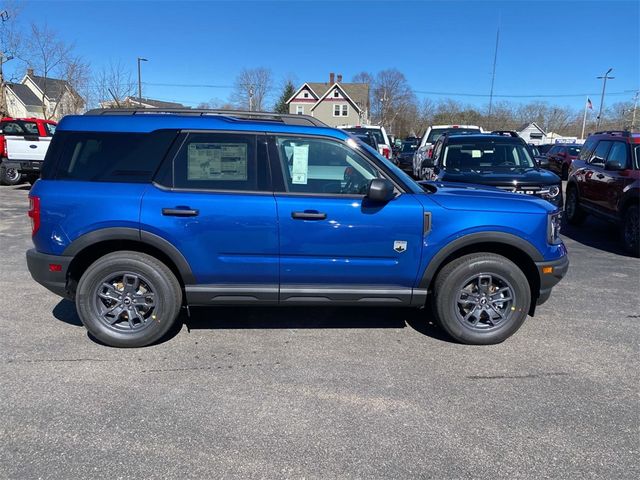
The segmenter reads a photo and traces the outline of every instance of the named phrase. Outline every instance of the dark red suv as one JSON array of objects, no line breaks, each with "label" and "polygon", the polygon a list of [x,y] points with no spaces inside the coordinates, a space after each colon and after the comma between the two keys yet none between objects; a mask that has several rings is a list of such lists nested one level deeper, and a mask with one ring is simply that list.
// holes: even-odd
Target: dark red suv
[{"label": "dark red suv", "polygon": [[567,180],[570,167],[573,161],[579,157],[581,145],[573,144],[559,144],[553,146],[546,154],[549,164],[547,169],[552,171],[562,178],[562,180]]},{"label": "dark red suv", "polygon": [[626,131],[609,131],[596,133],[588,137],[581,150],[579,158],[572,163],[567,184],[565,210],[567,221],[572,224],[581,224],[587,213],[620,224],[625,248],[632,254],[640,255],[640,232],[639,221],[640,199],[640,133],[633,133]]}]

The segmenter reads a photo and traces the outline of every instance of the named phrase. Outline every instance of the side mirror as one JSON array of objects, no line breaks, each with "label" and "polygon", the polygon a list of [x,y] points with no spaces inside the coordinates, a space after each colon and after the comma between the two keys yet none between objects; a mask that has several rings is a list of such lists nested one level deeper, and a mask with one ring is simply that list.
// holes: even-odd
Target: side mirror
[{"label": "side mirror", "polygon": [[624,165],[618,160],[608,160],[605,165],[605,170],[618,171],[625,170],[625,165]]},{"label": "side mirror", "polygon": [[549,161],[548,157],[544,156],[538,156],[534,158],[538,164],[539,167],[543,169],[548,169],[549,167]]},{"label": "side mirror", "polygon": [[435,162],[433,157],[431,158],[425,158],[422,162],[422,167],[424,168],[429,167],[433,167],[435,166]]},{"label": "side mirror", "polygon": [[386,203],[394,198],[394,186],[389,180],[380,178],[375,178],[370,181],[367,192],[366,198],[374,202]]}]

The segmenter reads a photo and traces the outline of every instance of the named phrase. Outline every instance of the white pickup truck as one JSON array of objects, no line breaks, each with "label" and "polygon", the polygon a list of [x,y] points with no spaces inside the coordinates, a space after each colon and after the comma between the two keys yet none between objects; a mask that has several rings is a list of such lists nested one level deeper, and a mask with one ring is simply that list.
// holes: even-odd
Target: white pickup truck
[{"label": "white pickup truck", "polygon": [[53,134],[56,126],[55,122],[38,119],[15,119],[5,118],[0,121],[0,148],[2,156],[0,166],[0,183],[7,185],[14,185],[26,180],[32,183],[39,177],[41,168]]}]

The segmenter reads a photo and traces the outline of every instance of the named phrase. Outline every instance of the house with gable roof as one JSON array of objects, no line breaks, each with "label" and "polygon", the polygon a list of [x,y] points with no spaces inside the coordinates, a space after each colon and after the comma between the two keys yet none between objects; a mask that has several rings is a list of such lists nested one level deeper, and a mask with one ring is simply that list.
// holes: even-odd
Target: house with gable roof
[{"label": "house with gable roof", "polygon": [[367,124],[369,120],[369,85],[365,83],[343,83],[341,74],[330,73],[328,82],[323,83],[313,82],[305,82],[287,101],[290,114],[310,115],[333,127],[344,125]]},{"label": "house with gable roof", "polygon": [[45,118],[57,120],[68,114],[81,113],[85,107],[85,102],[81,97],[66,80],[42,77],[35,75],[33,69],[28,69],[20,83],[8,83],[4,85],[4,92],[8,115],[17,118],[32,117]]}]

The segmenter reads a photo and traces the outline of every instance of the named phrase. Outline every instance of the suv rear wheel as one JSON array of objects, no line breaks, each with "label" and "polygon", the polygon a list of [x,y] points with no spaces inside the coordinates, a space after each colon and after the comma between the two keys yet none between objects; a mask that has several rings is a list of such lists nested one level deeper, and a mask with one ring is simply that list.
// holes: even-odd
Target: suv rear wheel
[{"label": "suv rear wheel", "polygon": [[579,225],[583,223],[586,217],[586,215],[579,205],[579,199],[577,189],[575,186],[570,185],[567,189],[567,194],[566,199],[565,210],[566,216],[568,223],[575,225]]},{"label": "suv rear wheel", "polygon": [[142,347],[158,341],[167,333],[178,317],[182,301],[182,291],[178,281],[170,269],[155,258],[142,253],[130,251],[120,251],[105,255],[93,263],[84,273],[79,281],[76,293],[76,307],[81,320],[89,332],[98,340],[108,345],[116,347]]},{"label": "suv rear wheel", "polygon": [[474,253],[460,258],[448,264],[441,270],[436,279],[434,294],[434,309],[439,324],[455,339],[463,343],[480,345],[500,343],[517,331],[526,319],[530,307],[531,295],[529,284],[525,275],[514,263],[504,257],[489,253]]},{"label": "suv rear wheel", "polygon": [[626,209],[624,215],[622,232],[625,249],[630,253],[636,256],[640,256],[640,230],[639,209],[637,205],[632,205]]}]

